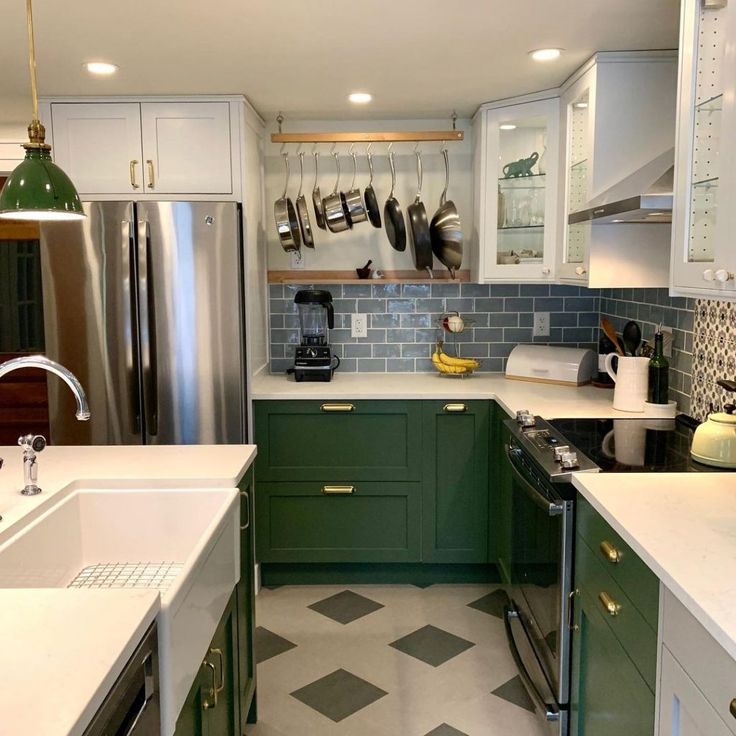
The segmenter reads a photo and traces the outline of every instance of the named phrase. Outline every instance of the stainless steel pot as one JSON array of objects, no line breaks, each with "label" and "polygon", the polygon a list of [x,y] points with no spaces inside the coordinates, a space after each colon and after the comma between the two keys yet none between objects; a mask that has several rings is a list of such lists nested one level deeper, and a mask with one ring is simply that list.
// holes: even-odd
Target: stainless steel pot
[{"label": "stainless steel pot", "polygon": [[299,188],[296,200],[296,208],[300,229],[303,244],[307,247],[314,248],[314,243],[309,213],[305,196],[302,192],[303,184],[303,165],[304,153],[299,151],[300,175],[300,179]]},{"label": "stainless steel pot", "polygon": [[353,223],[366,221],[367,215],[363,202],[361,190],[355,186],[357,171],[357,156],[353,149],[352,144],[350,152],[353,160],[353,176],[351,186],[348,192],[346,192],[345,197],[350,217]]},{"label": "stainless steel pot", "polygon": [[326,224],[330,231],[336,233],[344,231],[352,228],[352,222],[346,201],[345,194],[339,191],[340,169],[339,160],[339,156],[337,152],[332,153],[335,160],[336,170],[336,182],[332,192],[326,197],[322,201],[323,208]]},{"label": "stainless steel pot", "polygon": [[445,165],[445,186],[440,198],[440,205],[430,224],[430,234],[433,253],[450,272],[451,277],[455,279],[455,271],[461,267],[463,251],[463,239],[461,221],[454,202],[446,198],[449,182],[449,160],[447,148],[443,147],[442,151]]},{"label": "stainless steel pot", "polygon": [[312,192],[312,200],[317,226],[321,229],[326,230],[326,226],[323,209],[322,199],[318,183],[319,170],[318,169],[318,161],[319,153],[315,151],[313,154],[315,167],[315,175],[314,186]]},{"label": "stainless steel pot", "polygon": [[367,148],[367,157],[370,176],[369,183],[364,192],[364,198],[368,219],[375,228],[380,228],[382,224],[380,210],[376,194],[373,185],[374,172],[373,168],[372,155],[370,151],[371,143]]},{"label": "stainless steel pot", "polygon": [[299,251],[301,246],[301,235],[296,211],[293,202],[287,196],[289,177],[289,168],[288,153],[282,152],[285,168],[285,182],[282,196],[274,204],[274,214],[277,230],[282,247],[286,252]]}]

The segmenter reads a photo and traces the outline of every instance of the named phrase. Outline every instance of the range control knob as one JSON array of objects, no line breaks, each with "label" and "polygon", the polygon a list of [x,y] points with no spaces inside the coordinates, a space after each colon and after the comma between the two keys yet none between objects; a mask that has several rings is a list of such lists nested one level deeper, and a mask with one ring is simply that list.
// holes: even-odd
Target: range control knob
[{"label": "range control knob", "polygon": [[516,420],[518,425],[522,427],[534,427],[536,422],[534,415],[530,411],[525,409],[526,410],[520,410],[516,412]]},{"label": "range control knob", "polygon": [[557,462],[561,462],[563,454],[571,452],[568,445],[561,445],[554,448],[553,453],[554,451],[554,458]]},{"label": "range control knob", "polygon": [[578,467],[579,465],[577,453],[573,451],[569,451],[562,454],[560,458],[561,467],[565,469],[573,469]]}]

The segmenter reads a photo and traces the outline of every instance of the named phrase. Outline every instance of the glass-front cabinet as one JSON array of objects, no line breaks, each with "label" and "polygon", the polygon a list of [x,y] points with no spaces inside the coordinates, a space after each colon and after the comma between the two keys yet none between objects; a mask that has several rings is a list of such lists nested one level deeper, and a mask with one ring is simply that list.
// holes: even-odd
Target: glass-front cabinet
[{"label": "glass-front cabinet", "polygon": [[559,99],[553,98],[481,108],[475,119],[476,223],[479,240],[478,257],[478,273],[481,281],[553,281],[553,275],[557,203]]},{"label": "glass-front cabinet", "polygon": [[678,131],[673,228],[673,250],[672,287],[680,292],[702,294],[716,292],[736,294],[736,249],[733,238],[736,221],[733,204],[736,193],[736,140],[733,135],[736,120],[734,96],[736,89],[736,2],[723,0],[685,0],[682,6],[681,33],[680,80],[678,106],[680,125]]}]

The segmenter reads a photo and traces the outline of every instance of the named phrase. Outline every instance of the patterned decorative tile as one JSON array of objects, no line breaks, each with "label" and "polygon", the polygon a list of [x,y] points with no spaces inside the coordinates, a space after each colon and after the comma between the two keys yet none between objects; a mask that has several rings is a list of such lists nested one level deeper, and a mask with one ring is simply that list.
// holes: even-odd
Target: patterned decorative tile
[{"label": "patterned decorative tile", "polygon": [[383,608],[383,604],[377,602],[348,590],[346,590],[310,605],[309,608],[341,624],[347,624]]},{"label": "patterned decorative tile", "polygon": [[439,726],[428,733],[424,736],[468,736],[468,735],[460,731],[445,723],[444,723]]},{"label": "patterned decorative tile", "polygon": [[496,590],[471,603],[468,604],[469,607],[478,610],[496,617],[502,619],[504,614],[504,608],[509,602],[508,596],[504,590]]},{"label": "patterned decorative tile", "polygon": [[392,647],[406,654],[414,657],[432,666],[437,667],[474,646],[475,644],[455,635],[431,625],[427,625],[389,644]]},{"label": "patterned decorative tile", "polygon": [[534,712],[534,705],[524,686],[520,677],[518,675],[492,691],[492,694],[530,712]]},{"label": "patterned decorative tile", "polygon": [[293,697],[335,722],[339,722],[387,695],[385,691],[343,669],[338,669],[330,674],[298,690],[291,693]]},{"label": "patterned decorative tile", "polygon": [[255,628],[255,651],[257,665],[265,661],[292,649],[296,647],[297,645],[261,626]]}]

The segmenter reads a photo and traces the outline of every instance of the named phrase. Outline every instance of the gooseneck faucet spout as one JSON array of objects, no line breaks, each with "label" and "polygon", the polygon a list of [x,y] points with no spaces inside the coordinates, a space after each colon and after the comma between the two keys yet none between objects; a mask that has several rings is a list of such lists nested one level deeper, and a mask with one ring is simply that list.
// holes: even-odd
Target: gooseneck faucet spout
[{"label": "gooseneck faucet spout", "polygon": [[81,384],[74,374],[60,364],[42,355],[34,355],[11,359],[0,364],[0,378],[13,371],[28,368],[40,368],[61,378],[70,388],[77,402],[76,418],[80,421],[87,421],[91,417],[85,393]]}]

